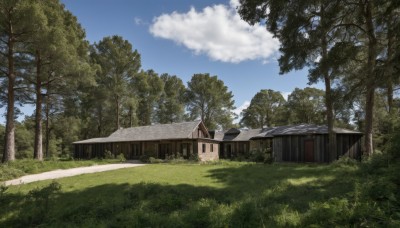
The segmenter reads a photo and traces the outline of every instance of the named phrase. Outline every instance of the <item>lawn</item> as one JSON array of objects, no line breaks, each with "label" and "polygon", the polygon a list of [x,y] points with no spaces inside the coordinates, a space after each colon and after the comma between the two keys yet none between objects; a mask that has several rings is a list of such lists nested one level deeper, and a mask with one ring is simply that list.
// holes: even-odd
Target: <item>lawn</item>
[{"label": "lawn", "polygon": [[369,177],[360,177],[360,166],[286,164],[267,165],[250,163],[229,162],[218,164],[154,164],[146,166],[78,176],[61,179],[56,183],[45,181],[10,187],[0,197],[0,227],[24,226],[65,227],[188,227],[244,227],[313,226],[372,225],[399,225],[397,218],[387,219],[386,214],[373,212],[377,207],[371,204],[366,208],[359,195],[363,193],[359,185]]}]

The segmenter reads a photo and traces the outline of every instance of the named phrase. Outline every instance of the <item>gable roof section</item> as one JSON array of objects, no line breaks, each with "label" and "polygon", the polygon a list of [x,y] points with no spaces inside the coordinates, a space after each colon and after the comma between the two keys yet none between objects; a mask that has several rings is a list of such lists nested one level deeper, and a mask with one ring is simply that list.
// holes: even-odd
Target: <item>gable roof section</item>
[{"label": "gable roof section", "polygon": [[[147,141],[158,140],[181,139],[191,139],[193,131],[200,125],[200,127],[206,129],[204,125],[200,120],[188,122],[167,124],[161,124],[120,129],[111,134],[109,137],[88,139],[86,140],[74,142],[74,144],[99,143],[113,142],[134,141]],[[208,134],[207,130],[204,131]]]},{"label": "gable roof section", "polygon": [[247,141],[256,136],[262,132],[262,129],[233,129],[235,130],[230,129],[227,131],[223,132],[221,131],[215,132],[214,137],[215,140],[224,141]]}]

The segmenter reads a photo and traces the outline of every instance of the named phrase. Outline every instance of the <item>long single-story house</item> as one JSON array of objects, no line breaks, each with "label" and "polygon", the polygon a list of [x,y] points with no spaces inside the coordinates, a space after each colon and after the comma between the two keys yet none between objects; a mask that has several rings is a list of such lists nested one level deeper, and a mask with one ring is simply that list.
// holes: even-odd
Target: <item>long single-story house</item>
[{"label": "long single-story house", "polygon": [[109,137],[101,138],[96,138],[74,142],[75,151],[73,156],[76,158],[87,159],[99,157],[104,157],[107,150],[116,156],[122,153],[128,159],[139,159],[141,155],[146,155],[157,158],[164,159],[168,156],[180,156],[184,158],[188,158],[192,155],[197,154],[201,160],[217,160],[219,157],[219,141],[212,139],[202,121],[194,121],[189,122],[166,124],[161,124],[120,129],[113,133]]},{"label": "long single-story house", "polygon": [[274,158],[276,162],[330,162],[336,160],[342,156],[348,156],[355,159],[360,159],[362,154],[361,140],[362,136],[362,132],[339,128],[334,128],[336,143],[336,152],[329,155],[329,138],[327,126],[323,126],[308,124],[301,124],[301,125],[273,127],[261,129],[231,129],[223,133],[219,132],[214,133],[217,139],[221,141],[221,146],[220,157],[227,158],[231,158],[255,149],[269,150]]},{"label": "long single-story house", "polygon": [[144,155],[162,159],[172,155],[188,158],[192,155],[197,155],[202,161],[215,160],[222,158],[233,158],[254,150],[266,150],[272,153],[275,161],[280,162],[331,162],[345,155],[358,160],[361,156],[361,141],[362,133],[346,129],[334,128],[336,142],[336,152],[329,154],[329,139],[327,126],[304,124],[292,126],[283,126],[260,129],[239,129],[233,128],[226,131],[208,131],[202,121],[194,121],[181,123],[161,124],[121,129],[104,138],[96,138],[75,142],[75,158],[89,159],[96,157],[103,157],[107,151],[115,155],[122,153],[128,159],[137,159]]}]

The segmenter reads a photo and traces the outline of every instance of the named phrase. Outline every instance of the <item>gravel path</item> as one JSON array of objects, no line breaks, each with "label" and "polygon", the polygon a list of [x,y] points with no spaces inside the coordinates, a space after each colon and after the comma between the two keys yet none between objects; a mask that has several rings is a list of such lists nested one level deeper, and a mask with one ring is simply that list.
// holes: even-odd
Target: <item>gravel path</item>
[{"label": "gravel path", "polygon": [[101,172],[119,169],[124,168],[128,168],[142,166],[146,164],[134,163],[125,163],[121,164],[114,164],[98,165],[87,167],[72,168],[72,169],[57,170],[46,172],[38,174],[27,175],[16,179],[5,181],[4,183],[6,186],[11,185],[16,185],[28,183],[38,181],[67,177],[91,173]]}]

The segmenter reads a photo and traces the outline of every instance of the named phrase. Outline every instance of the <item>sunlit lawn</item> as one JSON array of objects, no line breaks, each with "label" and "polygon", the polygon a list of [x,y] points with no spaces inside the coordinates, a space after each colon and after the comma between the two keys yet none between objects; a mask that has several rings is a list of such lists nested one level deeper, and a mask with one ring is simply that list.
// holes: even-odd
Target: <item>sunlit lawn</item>
[{"label": "sunlit lawn", "polygon": [[[48,186],[52,181],[46,181],[11,187],[7,190],[5,199],[0,210],[0,226],[21,225],[35,226],[41,224],[45,226],[111,226],[122,227],[126,226],[139,227],[189,227],[193,226],[202,227],[246,226],[250,227],[299,225],[314,224],[308,220],[315,218],[313,203],[322,203],[331,199],[347,199],[355,187],[357,167],[340,167],[325,165],[283,164],[269,165],[245,163],[224,163],[207,165],[191,164],[158,164],[66,178],[58,180],[61,185],[61,192],[50,199],[45,214],[35,218],[36,209],[31,210],[36,201],[26,199],[27,193],[33,189]],[[42,212],[37,208],[37,213]],[[36,206],[41,204],[36,202]]]}]

